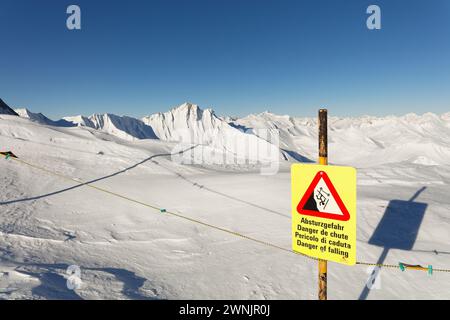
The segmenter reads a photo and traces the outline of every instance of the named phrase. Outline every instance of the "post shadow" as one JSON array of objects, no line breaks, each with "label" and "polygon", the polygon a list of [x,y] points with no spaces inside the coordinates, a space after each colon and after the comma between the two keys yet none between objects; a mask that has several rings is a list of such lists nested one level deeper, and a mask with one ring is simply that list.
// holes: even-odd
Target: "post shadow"
[{"label": "post shadow", "polygon": [[[382,218],[374,232],[369,240],[369,244],[383,247],[383,250],[376,264],[382,264],[385,260],[390,249],[411,250],[415,242],[428,204],[414,201],[427,187],[421,187],[408,201],[400,200],[391,200],[388,205]],[[366,284],[359,297],[360,300],[365,300],[369,294],[370,290]],[[371,275],[375,276],[375,269]]]}]

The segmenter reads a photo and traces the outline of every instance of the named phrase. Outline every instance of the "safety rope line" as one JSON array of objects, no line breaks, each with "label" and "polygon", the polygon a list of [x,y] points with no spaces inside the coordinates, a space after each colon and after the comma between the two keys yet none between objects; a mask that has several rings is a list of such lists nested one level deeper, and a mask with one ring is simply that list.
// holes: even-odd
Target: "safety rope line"
[{"label": "safety rope line", "polygon": [[[69,181],[78,183],[81,186],[85,186],[117,197],[152,209],[176,217],[220,231],[244,239],[269,247],[282,251],[299,255],[312,260],[318,261],[318,258],[311,257],[305,254],[288,249],[272,243],[245,235],[238,232],[227,229],[186,216],[173,212],[161,208],[117,193],[91,184],[93,182],[85,182],[44,168],[33,164],[31,164],[18,158],[10,157],[9,158],[23,164]],[[357,260],[356,265],[360,265],[390,268],[401,269],[400,265],[373,263],[358,261]],[[434,269],[433,267],[432,272],[445,272],[450,273],[450,269]],[[406,265],[407,269],[410,265]]]}]

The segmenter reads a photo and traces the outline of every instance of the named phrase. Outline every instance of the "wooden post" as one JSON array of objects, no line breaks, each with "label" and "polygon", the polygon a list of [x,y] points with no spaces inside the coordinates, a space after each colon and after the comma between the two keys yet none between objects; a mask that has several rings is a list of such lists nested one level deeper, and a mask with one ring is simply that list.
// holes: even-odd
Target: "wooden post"
[{"label": "wooden post", "polygon": [[[319,137],[319,156],[318,163],[322,165],[328,165],[328,155],[327,132],[327,109],[320,109],[318,115]],[[319,260],[319,291],[318,296],[319,300],[327,300],[327,261],[323,260]]]}]

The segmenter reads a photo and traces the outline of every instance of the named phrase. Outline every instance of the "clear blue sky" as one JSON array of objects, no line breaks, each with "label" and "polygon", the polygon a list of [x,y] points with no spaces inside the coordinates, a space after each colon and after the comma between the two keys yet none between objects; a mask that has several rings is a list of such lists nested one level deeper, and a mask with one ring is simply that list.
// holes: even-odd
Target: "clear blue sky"
[{"label": "clear blue sky", "polygon": [[[187,101],[214,108],[218,114],[241,115],[268,110],[276,113],[303,116],[315,115],[318,107],[326,106],[332,115],[347,116],[366,114],[377,115],[450,111],[450,0],[370,0],[307,0],[157,0],[102,1],[98,0],[0,0],[0,97],[14,107],[23,106],[54,118],[69,115],[107,112],[138,117],[167,109]],[[69,31],[66,27],[66,7],[71,4],[79,4],[82,12],[82,31]],[[377,3],[382,9],[382,30],[372,32],[366,28],[366,7]]]}]

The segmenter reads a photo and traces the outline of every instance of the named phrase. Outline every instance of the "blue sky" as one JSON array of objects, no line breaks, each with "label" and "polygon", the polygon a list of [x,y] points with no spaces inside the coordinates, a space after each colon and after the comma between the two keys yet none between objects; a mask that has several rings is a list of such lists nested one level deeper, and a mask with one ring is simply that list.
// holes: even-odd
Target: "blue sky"
[{"label": "blue sky", "polygon": [[[0,97],[14,107],[26,107],[54,118],[69,115],[107,112],[138,117],[167,109],[187,101],[215,109],[218,114],[239,116],[269,110],[276,113],[303,116],[315,115],[319,107],[327,107],[332,115],[353,116],[364,114],[377,115],[432,112],[439,113],[450,111],[450,0],[410,0],[369,1],[361,0],[276,0],[130,0],[126,1],[84,0],[0,0]],[[82,14],[82,31],[69,31],[66,27],[66,7],[71,4],[79,4]],[[366,29],[366,8],[371,4],[380,5],[382,15],[382,29],[373,31]]]}]

